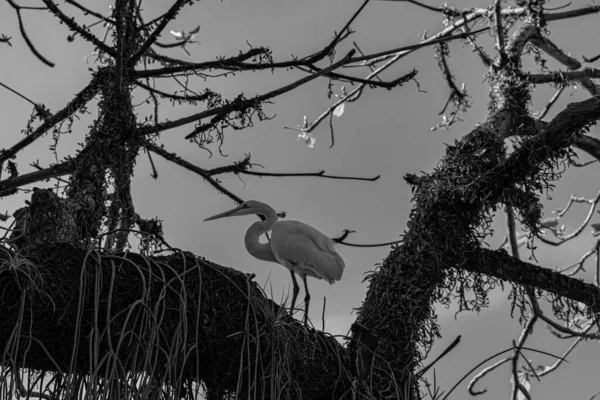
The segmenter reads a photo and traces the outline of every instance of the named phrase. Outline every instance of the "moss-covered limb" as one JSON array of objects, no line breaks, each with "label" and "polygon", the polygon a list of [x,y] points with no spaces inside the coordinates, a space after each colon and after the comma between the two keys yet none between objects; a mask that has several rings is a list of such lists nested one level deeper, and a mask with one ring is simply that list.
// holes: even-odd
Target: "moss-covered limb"
[{"label": "moss-covered limb", "polygon": [[7,193],[17,188],[30,184],[66,175],[72,172],[75,168],[75,166],[71,159],[64,162],[50,166],[50,167],[29,173],[8,178],[0,181],[0,197],[4,196]]},{"label": "moss-covered limb", "polygon": [[149,390],[164,383],[185,398],[194,398],[186,391],[189,381],[206,384],[211,391],[226,394],[240,390],[241,397],[264,398],[342,398],[342,394],[350,395],[349,361],[343,347],[332,337],[306,328],[283,308],[269,299],[251,277],[230,268],[218,266],[187,253],[152,258],[133,253],[118,254],[88,250],[67,244],[43,245],[25,257],[0,247],[0,342],[1,364],[10,361],[21,367],[47,372],[59,372],[68,391],[75,375],[104,384],[109,398],[130,398],[131,394],[123,391],[133,390],[133,378],[143,372],[151,377],[138,390]]},{"label": "moss-covered limb", "polygon": [[[535,230],[540,216],[537,200],[540,191],[547,190],[559,175],[553,170],[569,155],[568,146],[570,138],[600,117],[600,102],[597,97],[567,107],[538,134],[528,139],[506,159],[502,136],[496,136],[495,124],[483,124],[447,149],[446,155],[432,173],[410,178],[414,193],[414,205],[401,246],[392,251],[379,270],[369,276],[370,285],[357,322],[371,330],[381,340],[373,378],[383,384],[389,378],[377,367],[390,365],[407,398],[419,398],[418,385],[412,373],[423,358],[418,346],[428,349],[439,334],[433,307],[434,302],[448,303],[455,296],[462,308],[479,310],[487,305],[487,292],[497,284],[496,275],[474,274],[457,270],[457,266],[467,265],[474,249],[478,249],[482,240],[489,232],[491,214],[500,202],[511,201],[521,212],[522,221]],[[550,290],[549,282],[567,285],[563,288],[556,286],[552,290],[560,295],[572,292],[571,281],[550,280],[540,277],[539,285]],[[588,304],[596,298],[587,292],[584,298]],[[467,290],[475,294],[474,299],[467,299]],[[535,282],[525,282],[536,287]]]},{"label": "moss-covered limb", "polygon": [[555,297],[561,297],[585,304],[594,312],[600,312],[600,289],[594,285],[586,283],[576,278],[570,277],[553,270],[525,262],[511,256],[502,250],[495,251],[487,249],[478,249],[466,255],[464,263],[456,268],[491,276],[522,286],[531,286],[543,291],[550,293]]},{"label": "moss-covered limb", "polygon": [[2,164],[16,155],[20,151],[44,135],[50,129],[56,125],[72,116],[89,102],[100,91],[100,83],[104,79],[104,75],[101,71],[94,76],[89,84],[83,89],[62,109],[48,118],[37,128],[17,143],[8,149],[0,151],[0,164]]}]

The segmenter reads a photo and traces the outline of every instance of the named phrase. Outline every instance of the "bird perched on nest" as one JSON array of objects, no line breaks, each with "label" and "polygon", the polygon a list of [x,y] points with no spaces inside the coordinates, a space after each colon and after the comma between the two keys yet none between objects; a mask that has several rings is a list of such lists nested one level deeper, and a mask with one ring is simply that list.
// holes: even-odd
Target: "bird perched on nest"
[{"label": "bird perched on nest", "polygon": [[[293,283],[292,312],[300,289],[294,274],[298,274],[304,282],[305,292],[305,307],[304,322],[306,323],[308,314],[310,298],[306,280],[308,276],[318,279],[322,279],[332,284],[341,279],[345,266],[343,259],[334,248],[334,242],[328,237],[316,229],[304,223],[297,221],[278,221],[277,212],[267,204],[254,200],[249,200],[230,210],[205,219],[207,221],[228,217],[256,214],[265,218],[265,220],[256,222],[250,226],[245,235],[245,246],[249,253],[256,258],[265,261],[277,263],[285,267],[290,271]],[[259,237],[272,230],[270,243],[261,243]]]}]

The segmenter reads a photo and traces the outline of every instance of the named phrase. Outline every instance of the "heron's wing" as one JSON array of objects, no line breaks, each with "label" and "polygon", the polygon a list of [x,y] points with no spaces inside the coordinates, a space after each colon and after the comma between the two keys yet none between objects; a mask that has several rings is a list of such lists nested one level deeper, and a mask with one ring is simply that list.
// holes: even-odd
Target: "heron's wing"
[{"label": "heron's wing", "polygon": [[292,266],[297,273],[304,274],[320,279],[324,279],[331,283],[341,279],[345,265],[341,256],[336,252],[333,241],[315,228],[298,221],[279,221],[272,229],[271,248],[278,259],[282,264]]}]

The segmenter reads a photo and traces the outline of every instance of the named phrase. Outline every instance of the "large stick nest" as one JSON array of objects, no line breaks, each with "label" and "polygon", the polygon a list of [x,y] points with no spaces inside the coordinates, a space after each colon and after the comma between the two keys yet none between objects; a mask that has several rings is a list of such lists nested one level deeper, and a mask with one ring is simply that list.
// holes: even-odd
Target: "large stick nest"
[{"label": "large stick nest", "polygon": [[[24,255],[0,246],[0,348],[3,352],[4,382],[8,383],[0,396],[9,398],[9,391],[16,389],[22,394],[34,391],[57,398],[64,396],[80,396],[84,393],[115,398],[194,398],[203,386],[210,398],[228,398],[238,393],[241,398],[341,398],[350,388],[349,360],[343,347],[332,337],[305,327],[289,315],[286,310],[267,298],[260,287],[248,276],[235,270],[214,264],[188,253],[178,252],[169,256],[147,257],[133,253],[113,253],[61,243],[38,246]],[[19,368],[30,375],[25,379],[16,372]]]}]

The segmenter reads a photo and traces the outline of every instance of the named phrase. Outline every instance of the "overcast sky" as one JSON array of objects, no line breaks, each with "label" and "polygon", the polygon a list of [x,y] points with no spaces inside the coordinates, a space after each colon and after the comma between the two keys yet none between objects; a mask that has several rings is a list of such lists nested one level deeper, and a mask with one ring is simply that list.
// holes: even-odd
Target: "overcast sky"
[{"label": "overcast sky", "polygon": [[[312,121],[332,103],[327,98],[327,80],[317,80],[277,99],[264,109],[273,119],[242,131],[226,131],[222,157],[213,146],[213,157],[183,139],[193,128],[188,126],[163,132],[161,144],[199,167],[211,168],[239,161],[248,153],[269,172],[315,172],[324,169],[328,174],[368,177],[382,175],[377,182],[344,181],[313,178],[263,178],[231,175],[218,177],[224,185],[241,198],[262,200],[293,219],[305,222],[335,238],[346,228],[358,231],[347,239],[358,244],[395,241],[404,230],[411,206],[411,188],[401,179],[405,173],[429,172],[444,153],[445,145],[464,135],[486,118],[488,94],[484,68],[469,48],[454,42],[450,62],[458,82],[467,84],[473,105],[463,122],[446,131],[433,131],[448,95],[431,49],[420,50],[387,71],[381,78],[393,79],[417,68],[420,91],[414,81],[393,90],[366,90],[359,101],[346,106],[344,115],[335,121],[335,146],[331,148],[327,123],[312,132],[317,142],[312,149],[296,139],[296,132],[281,127],[299,125],[305,115]],[[270,47],[276,60],[308,55],[324,47],[363,1],[359,0],[205,0],[184,11],[168,30],[191,30],[200,24],[199,44],[188,47],[190,58],[178,49],[165,54],[196,61],[212,60],[219,55],[233,56],[253,45]],[[163,219],[168,243],[219,263],[255,275],[277,302],[291,292],[289,273],[282,267],[254,259],[243,247],[244,232],[256,218],[242,217],[202,223],[205,218],[233,207],[234,203],[192,173],[154,157],[160,178],[154,181],[146,154],[138,158],[133,185],[133,196],[137,213],[146,218],[157,216]],[[13,47],[1,46],[0,80],[55,112],[66,104],[91,79],[85,59],[94,48],[79,37],[72,43],[67,42],[68,30],[45,13],[25,13],[25,24],[30,37],[42,54],[57,64],[52,70],[35,59],[19,35],[15,14],[5,2],[0,2],[0,32],[13,36]],[[507,292],[494,293],[492,305],[479,315],[465,312],[455,317],[455,310],[438,309],[442,335],[432,352],[435,356],[460,333],[463,343],[435,369],[438,382],[445,391],[482,359],[510,346],[521,330],[517,318],[511,319]],[[344,54],[353,39],[367,54],[416,43],[425,30],[431,35],[444,28],[440,17],[405,2],[372,2],[353,26],[356,32],[338,54]],[[368,286],[361,279],[388,255],[389,247],[369,249],[339,246],[347,265],[342,280],[332,287],[323,281],[309,280],[312,298],[311,317],[319,329],[323,300],[327,295],[326,331],[345,335],[356,316],[351,311],[360,306]],[[531,389],[535,399],[589,398],[597,388],[597,345],[583,343],[569,358],[570,363]],[[231,99],[241,92],[249,96],[270,91],[304,76],[299,71],[241,73],[234,77],[193,83],[195,91],[210,88]],[[598,15],[550,25],[553,40],[567,52],[580,59],[600,53]],[[565,204],[571,193],[592,198],[598,190],[598,166],[568,171],[544,209],[546,214]],[[0,115],[3,125],[1,147],[9,147],[23,137],[22,131],[31,112],[31,106],[6,90],[0,90]],[[583,238],[557,250],[540,247],[537,253],[539,264],[548,267],[564,266],[576,261],[595,241],[587,232]],[[49,134],[16,157],[21,173],[31,172],[30,163],[37,160],[45,167],[55,160],[47,150],[53,139]],[[62,136],[58,146],[58,158],[74,153],[93,119],[89,115],[74,125],[73,134]],[[484,382],[489,388],[488,398],[507,398],[510,389],[508,364]],[[559,354],[570,344],[553,338],[539,325],[531,346]],[[12,213],[31,195],[22,194],[2,199],[0,210]],[[171,108],[165,101],[160,117],[174,119],[198,110],[192,107]],[[144,14],[148,19],[161,14],[170,2],[146,0]],[[581,90],[568,89],[554,110],[587,97]],[[536,91],[533,110],[541,110],[554,91],[548,88]],[[572,229],[588,210],[581,206],[565,220]],[[86,1],[90,8],[107,13],[107,1]],[[496,227],[499,236],[488,240],[492,246],[504,237],[502,214]],[[452,7],[481,6],[482,2],[448,2]],[[466,395],[464,382],[450,397],[459,400]],[[532,355],[534,366],[550,359]],[[586,5],[587,1],[573,0],[570,8]],[[81,15],[62,3],[64,10],[72,15]],[[491,55],[491,37],[483,39]],[[166,82],[160,87],[175,90],[174,84]],[[167,33],[161,40],[173,41]],[[550,61],[551,70],[559,67]]]}]

